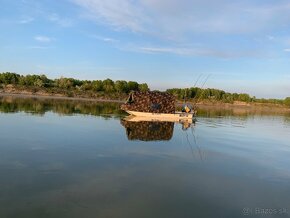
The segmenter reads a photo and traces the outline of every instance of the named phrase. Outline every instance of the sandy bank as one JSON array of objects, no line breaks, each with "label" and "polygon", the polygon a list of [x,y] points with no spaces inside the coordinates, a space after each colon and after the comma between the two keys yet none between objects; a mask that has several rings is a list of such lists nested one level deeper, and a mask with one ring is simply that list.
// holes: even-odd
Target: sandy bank
[{"label": "sandy bank", "polygon": [[68,100],[79,101],[86,101],[103,102],[121,103],[124,103],[124,101],[120,100],[107,99],[93,98],[72,97],[61,96],[51,95],[27,94],[12,93],[8,93],[0,92],[0,97],[3,96],[1,97],[9,96],[17,98],[33,98],[50,99]]}]

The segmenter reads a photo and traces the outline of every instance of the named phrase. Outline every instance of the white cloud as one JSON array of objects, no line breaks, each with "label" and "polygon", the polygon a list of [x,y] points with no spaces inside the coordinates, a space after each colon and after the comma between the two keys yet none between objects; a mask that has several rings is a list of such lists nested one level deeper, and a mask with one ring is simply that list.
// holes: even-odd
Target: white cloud
[{"label": "white cloud", "polygon": [[[115,40],[110,37],[94,37],[105,42],[114,44],[115,47],[123,50],[148,53],[172,54],[186,56],[205,56],[225,59],[250,57],[261,58],[269,58],[277,56],[277,52],[272,49],[274,44],[279,44],[282,46],[289,47],[280,38],[279,31],[284,30],[290,21],[290,3],[284,0],[267,1],[251,0],[238,1],[226,0],[127,0],[110,0],[106,1],[100,0],[70,0],[81,7],[86,18],[92,19],[99,24],[107,26],[118,31],[125,30],[133,32],[138,37],[138,41],[131,38],[129,43],[124,41],[120,42]],[[142,36],[147,40],[142,42]]]},{"label": "white cloud", "polygon": [[102,22],[106,23],[116,28],[127,28],[133,31],[143,31],[144,20],[146,20],[142,7],[139,7],[129,0],[125,0],[121,1],[117,0],[104,1],[100,0],[73,0],[74,2],[83,7],[90,12],[90,17]]},{"label": "white cloud", "polygon": [[53,13],[51,14],[49,14],[46,16],[48,20],[57,24],[63,27],[69,27],[73,26],[74,22],[72,19],[67,18],[63,18],[58,15],[59,14]]},{"label": "white cloud", "polygon": [[29,46],[25,48],[30,49],[41,49],[42,50],[51,48],[52,47],[44,46]]},{"label": "white cloud", "polygon": [[114,43],[114,42],[118,42],[118,40],[111,38],[107,38],[109,37],[101,39],[105,42]]},{"label": "white cloud", "polygon": [[225,59],[231,58],[252,57],[256,57],[260,56],[259,52],[255,51],[234,51],[236,52],[231,51],[227,51],[215,49],[206,48],[202,47],[153,47],[151,46],[149,47],[138,46],[136,47],[131,48],[131,50],[148,53],[164,53],[177,55],[186,56],[202,56],[215,57]]},{"label": "white cloud", "polygon": [[89,35],[89,37],[94,38],[98,40],[100,40],[107,43],[118,43],[119,41],[119,40],[109,37],[105,37],[97,35]]},{"label": "white cloud", "polygon": [[38,35],[40,36],[35,36],[34,39],[39,42],[43,42],[48,43],[52,41],[54,39],[46,36],[44,36]]},{"label": "white cloud", "polygon": [[27,17],[22,19],[18,22],[21,24],[26,24],[30,23],[34,21],[34,18],[30,17]]},{"label": "white cloud", "polygon": [[290,52],[290,48],[287,48],[283,50],[286,52]]},{"label": "white cloud", "polygon": [[164,38],[177,38],[188,34],[197,33],[209,33],[213,32],[218,33],[237,34],[253,33],[261,31],[267,31],[283,27],[290,22],[290,12],[289,14],[290,5],[287,1],[279,0],[271,3],[252,0],[239,1],[221,0],[211,1],[213,0],[169,0],[165,1],[147,0],[110,0],[106,1],[102,0],[71,0],[86,9],[87,12],[90,12],[91,17],[100,22],[112,25],[116,28],[125,28],[135,32],[144,32],[160,36]]}]

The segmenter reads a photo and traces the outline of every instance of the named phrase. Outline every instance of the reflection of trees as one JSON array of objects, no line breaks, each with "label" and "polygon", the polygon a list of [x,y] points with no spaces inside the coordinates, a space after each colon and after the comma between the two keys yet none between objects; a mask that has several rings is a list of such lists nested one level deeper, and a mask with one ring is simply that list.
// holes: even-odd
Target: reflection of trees
[{"label": "reflection of trees", "polygon": [[151,141],[162,140],[169,140],[172,138],[174,127],[174,123],[172,122],[155,122],[145,121],[135,122],[123,120],[121,120],[121,124],[125,127],[128,139],[131,140]]},{"label": "reflection of trees", "polygon": [[288,125],[290,124],[290,114],[289,116],[285,116],[284,119],[284,123]]},{"label": "reflection of trees", "polygon": [[245,119],[251,116],[260,116],[273,115],[286,116],[290,116],[289,111],[280,108],[262,107],[243,108],[243,107],[224,108],[222,107],[202,107],[202,106],[198,108],[198,112],[197,115],[203,117],[220,117],[218,116],[225,117],[229,117],[234,116],[242,118],[240,119]]},{"label": "reflection of trees", "polygon": [[108,116],[108,114],[119,115],[123,112],[119,109],[120,105],[116,103],[101,103],[90,101],[74,101],[70,100],[50,99],[23,98],[0,97],[0,111],[6,113],[15,113],[19,112],[34,113],[41,115],[46,114],[44,113],[50,111],[58,114],[65,115],[76,114],[99,115]]}]

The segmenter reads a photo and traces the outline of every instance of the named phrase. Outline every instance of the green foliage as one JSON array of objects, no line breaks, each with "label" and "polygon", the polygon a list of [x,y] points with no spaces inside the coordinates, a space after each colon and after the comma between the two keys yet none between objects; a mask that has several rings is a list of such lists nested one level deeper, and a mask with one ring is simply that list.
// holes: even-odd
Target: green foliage
[{"label": "green foliage", "polygon": [[138,87],[139,90],[145,92],[145,91],[149,91],[149,88],[147,84],[145,83],[141,83],[143,84],[139,84]]},{"label": "green foliage", "polygon": [[[101,93],[112,94],[114,97],[114,93],[121,94],[126,94],[133,90],[138,90],[145,91],[149,90],[147,83],[139,84],[134,81],[129,81],[119,80],[115,82],[109,78],[104,80],[96,80],[92,81],[84,80],[85,81],[62,77],[58,79],[53,80],[49,79],[44,75],[27,75],[25,76],[7,72],[8,73],[0,73],[0,85],[6,85],[11,84],[23,87],[30,87],[30,90],[38,90],[38,88],[47,88],[46,91],[50,93],[59,93],[60,91],[64,94],[68,96],[72,96],[77,92],[85,92],[90,95],[94,95],[91,93]],[[68,92],[66,91],[71,90]]]},{"label": "green foliage", "polygon": [[290,97],[286,97],[284,101],[284,103],[285,105],[290,107]]},{"label": "green foliage", "polygon": [[[283,104],[283,101],[284,100],[274,99],[256,99],[256,96],[252,97],[248,94],[242,93],[241,94],[235,93],[228,93],[222,90],[217,89],[213,89],[207,88],[208,89],[203,89],[196,87],[192,87],[190,88],[183,88],[185,89],[176,88],[165,90],[168,92],[176,96],[177,99],[182,101],[185,100],[191,100],[196,101],[200,100],[221,101],[225,103],[232,103],[235,101],[240,101],[249,103],[250,102],[264,103],[277,104]],[[284,103],[286,105],[285,101],[286,99],[285,98]]]},{"label": "green foliage", "polygon": [[138,83],[133,81],[129,81],[127,85],[129,91],[135,91],[139,89],[139,84]]},{"label": "green foliage", "polygon": [[17,84],[19,80],[20,76],[20,75],[13,73],[8,72],[0,74],[0,83],[7,85],[8,84]]},{"label": "green foliage", "polygon": [[128,91],[128,86],[127,82],[122,80],[119,80],[115,82],[114,86],[116,91],[120,93],[127,93]]},{"label": "green foliage", "polygon": [[114,86],[114,82],[110,79],[109,78],[103,81],[103,88],[105,92],[110,93],[115,91]]},{"label": "green foliage", "polygon": [[23,86],[28,86],[45,87],[50,87],[52,85],[53,81],[49,79],[44,75],[27,75],[25,76],[20,76],[17,84]]},{"label": "green foliage", "polygon": [[62,88],[64,89],[68,89],[73,87],[74,86],[74,82],[73,80],[75,79],[61,77],[60,79],[56,79],[55,82],[56,87]]},{"label": "green foliage", "polygon": [[98,92],[99,91],[103,91],[103,82],[100,80],[96,80],[92,82],[92,87],[94,91]]},{"label": "green foliage", "polygon": [[241,101],[246,102],[250,102],[251,99],[249,95],[247,94],[241,93],[243,94],[239,94],[238,96],[238,100]]},{"label": "green foliage", "polygon": [[[91,81],[84,81],[80,87],[80,88],[82,91],[92,90],[93,89],[93,85]],[[75,85],[75,87],[79,87],[78,85]]]},{"label": "green foliage", "polygon": [[[12,85],[27,89],[33,92],[36,92],[42,90],[52,94],[61,94],[72,97],[73,96],[83,96],[84,93],[86,97],[95,97],[104,96],[112,98],[118,98],[121,96],[125,97],[130,91],[149,91],[149,86],[145,83],[140,84],[134,81],[128,81],[120,80],[114,81],[110,79],[89,81],[87,80],[80,80],[62,77],[54,80],[49,79],[44,75],[21,75],[9,72],[4,73],[0,73],[0,87],[5,88],[6,85]],[[288,97],[284,100],[274,99],[258,99],[242,92],[241,94],[235,93],[228,93],[222,90],[209,88],[203,89],[196,87],[192,87],[190,88],[176,88],[165,90],[174,95],[178,99],[182,101],[185,100],[190,100],[195,101],[202,100],[219,101],[227,103],[232,103],[235,101],[263,103],[278,104],[283,104],[290,107],[290,97]]]}]

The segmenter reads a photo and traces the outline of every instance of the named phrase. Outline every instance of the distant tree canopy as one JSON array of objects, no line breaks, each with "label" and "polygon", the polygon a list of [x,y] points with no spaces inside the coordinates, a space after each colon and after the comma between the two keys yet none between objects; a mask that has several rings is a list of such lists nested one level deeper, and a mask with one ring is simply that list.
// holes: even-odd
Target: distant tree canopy
[{"label": "distant tree canopy", "polygon": [[284,104],[290,107],[290,97],[286,97],[284,101]]},{"label": "distant tree canopy", "polygon": [[1,73],[0,76],[0,83],[5,84],[17,84],[19,83],[20,75],[18,74],[6,72],[7,73]]},{"label": "distant tree canopy", "polygon": [[194,101],[205,100],[220,101],[226,103],[232,103],[235,101],[240,101],[249,103],[250,102],[262,103],[279,104],[283,104],[289,106],[290,106],[290,97],[286,98],[285,100],[275,99],[257,99],[254,95],[252,98],[249,94],[243,93],[229,93],[222,90],[216,89],[206,88],[208,89],[203,89],[196,87],[192,87],[190,88],[182,88],[184,89],[179,88],[167,89],[167,93],[168,92],[176,96],[177,99],[182,100],[192,100]]},{"label": "distant tree canopy", "polygon": [[25,76],[14,73],[7,72],[5,73],[0,73],[0,84],[8,85],[9,84],[22,86],[26,87],[53,88],[57,88],[69,90],[94,91],[94,92],[119,93],[128,93],[131,91],[136,90],[145,91],[149,90],[148,85],[145,83],[140,84],[134,81],[129,81],[129,82],[122,80],[114,81],[110,79],[89,81],[87,80],[79,80],[72,78],[68,78],[62,77],[58,79],[49,79],[44,75],[27,75]]},{"label": "distant tree canopy", "polygon": [[[126,94],[132,91],[148,91],[150,87],[145,83],[138,84],[140,83],[133,81],[128,81],[120,80],[114,81],[110,79],[88,81],[90,80],[80,80],[72,78],[67,78],[63,77],[53,80],[48,78],[44,75],[20,75],[15,73],[8,72],[4,73],[0,73],[0,85],[9,85],[9,84],[25,88],[27,87],[35,89],[36,88],[40,88],[49,92],[57,93],[60,91],[66,92],[67,96],[74,96],[74,93],[96,93],[111,94],[119,96]],[[203,89],[196,87],[189,88],[172,88],[165,91],[172,94],[179,100],[194,100],[192,101],[206,100],[219,101],[227,103],[233,103],[234,101],[251,102],[261,103],[282,104],[290,107],[290,97],[285,98],[284,100],[274,99],[257,99],[254,95],[252,98],[249,94],[241,93],[229,93],[222,90],[209,88]],[[54,92],[55,89],[59,91]],[[88,95],[93,97],[95,95]]]},{"label": "distant tree canopy", "polygon": [[250,102],[254,100],[249,95],[244,93],[240,94],[234,93],[226,93],[225,91],[217,89],[210,89],[212,88],[202,89],[197,87],[193,87],[191,88],[187,88],[181,89],[179,88],[169,89],[166,91],[174,95],[180,100],[186,100],[193,99],[197,101],[200,100],[208,99],[212,100],[221,101],[229,103],[236,101]]}]

